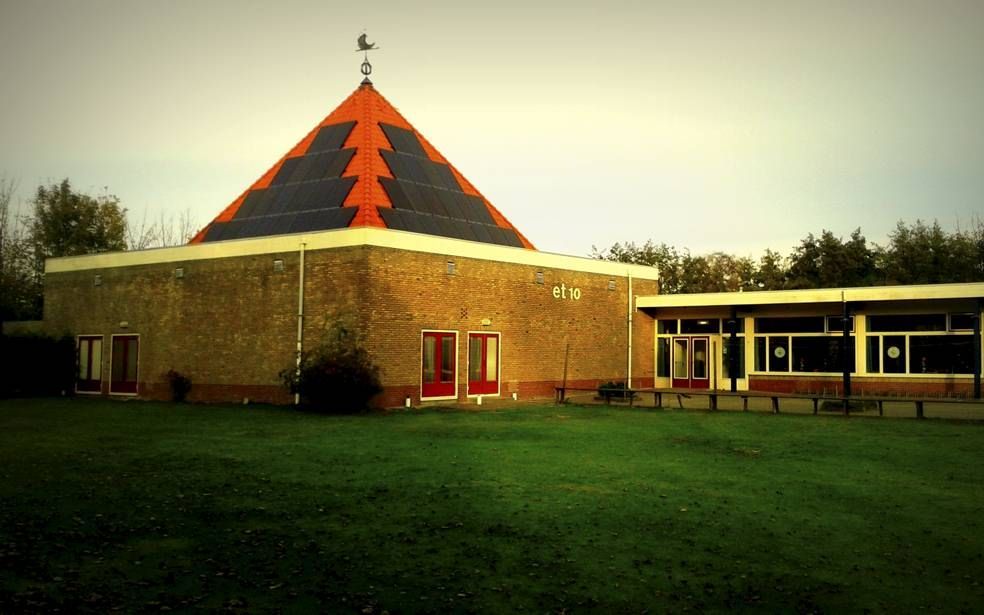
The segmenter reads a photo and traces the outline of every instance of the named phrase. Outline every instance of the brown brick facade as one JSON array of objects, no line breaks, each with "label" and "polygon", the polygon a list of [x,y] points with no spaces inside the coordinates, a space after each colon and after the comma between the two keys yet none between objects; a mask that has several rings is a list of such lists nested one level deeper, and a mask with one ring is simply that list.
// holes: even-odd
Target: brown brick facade
[{"label": "brown brick facade", "polygon": [[[502,396],[549,397],[563,379],[565,350],[569,353],[567,382],[591,387],[603,380],[625,380],[627,367],[628,278],[366,245],[306,251],[304,344],[308,348],[340,325],[361,338],[381,370],[385,391],[377,401],[384,406],[401,405],[408,394],[416,405],[420,400],[421,331],[427,329],[458,331],[458,398],[466,399],[468,331],[498,332],[501,336],[500,389]],[[295,357],[299,253],[290,252],[49,273],[45,281],[45,327],[49,332],[104,335],[103,380],[109,381],[111,333],[140,335],[139,395],[164,399],[170,393],[162,375],[171,368],[193,378],[192,401],[239,401],[243,398],[280,403],[290,401],[278,380],[279,371],[289,366]],[[633,329],[633,380],[636,387],[653,385],[653,327],[651,318],[636,311]],[[634,279],[633,295],[656,294],[655,281]],[[553,288],[563,285],[565,298],[555,298]],[[283,260],[283,272],[274,269],[274,260]],[[454,274],[447,273],[448,261],[454,261]],[[537,283],[536,272],[543,272],[543,284]],[[175,277],[175,268],[183,268],[183,277]],[[94,275],[101,275],[101,285],[94,285]],[[569,297],[575,287],[578,299]]]}]

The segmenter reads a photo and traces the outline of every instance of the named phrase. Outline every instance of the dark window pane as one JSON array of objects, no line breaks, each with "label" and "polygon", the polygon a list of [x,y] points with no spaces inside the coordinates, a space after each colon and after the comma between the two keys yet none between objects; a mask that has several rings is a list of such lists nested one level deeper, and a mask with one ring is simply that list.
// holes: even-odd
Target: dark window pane
[{"label": "dark window pane", "polygon": [[769,337],[769,372],[785,372],[789,371],[789,349],[788,338],[784,336],[778,337]]},{"label": "dark window pane", "polygon": [[910,358],[909,373],[973,374],[973,336],[967,335],[955,336],[910,336],[909,341]]},{"label": "dark window pane", "polygon": [[725,335],[730,334],[732,325],[729,323],[734,322],[735,332],[738,333],[744,333],[744,318],[737,318],[733,319],[727,318],[723,319],[722,326],[722,331]]},{"label": "dark window pane", "polygon": [[730,370],[730,362],[729,358],[733,351],[737,362],[735,378],[745,378],[744,351],[745,337],[736,337],[732,348],[732,339],[727,337],[722,341],[723,363],[723,377],[727,379],[731,379]]},{"label": "dark window pane", "polygon": [[669,355],[670,341],[668,338],[661,338],[657,340],[657,377],[670,377],[670,359]]},{"label": "dark window pane", "polygon": [[955,313],[950,315],[950,330],[956,331],[969,330],[973,330],[974,326],[974,314],[970,313]]},{"label": "dark window pane", "polygon": [[883,373],[905,373],[906,369],[906,338],[903,336],[885,336],[882,351]]},{"label": "dark window pane", "polygon": [[677,334],[677,319],[662,319],[658,321],[658,333],[663,334]]},{"label": "dark window pane", "polygon": [[767,349],[767,339],[763,337],[755,338],[755,371],[766,371]]},{"label": "dark window pane", "polygon": [[[835,372],[839,373],[843,371],[841,360],[841,349],[843,342],[843,337],[830,336],[818,337],[803,337],[793,336],[791,341],[792,347],[792,371],[803,372]],[[850,371],[854,372],[854,338],[849,338],[847,349],[847,360]]]},{"label": "dark window pane", "polygon": [[720,329],[720,319],[682,319],[680,323],[681,332],[686,334],[699,333],[718,333]]},{"label": "dark window pane", "polygon": [[782,317],[760,318],[755,318],[755,329],[756,333],[824,333],[824,319],[822,316],[810,317]]},{"label": "dark window pane", "polygon": [[881,369],[880,362],[881,353],[880,352],[880,338],[871,336],[866,339],[866,359],[867,371],[871,373],[879,373]]},{"label": "dark window pane", "polygon": [[919,315],[888,315],[868,316],[868,330],[872,332],[896,332],[919,331],[946,331],[946,314],[921,314]]},{"label": "dark window pane", "polygon": [[[843,316],[827,316],[827,328],[828,332],[843,332]],[[854,331],[854,316],[848,316],[848,330],[852,332]]]}]

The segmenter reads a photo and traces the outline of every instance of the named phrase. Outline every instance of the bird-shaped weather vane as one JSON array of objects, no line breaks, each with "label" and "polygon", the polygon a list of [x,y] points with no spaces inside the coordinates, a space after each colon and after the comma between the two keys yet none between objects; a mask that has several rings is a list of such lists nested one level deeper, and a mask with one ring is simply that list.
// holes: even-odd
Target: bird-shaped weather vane
[{"label": "bird-shaped weather vane", "polygon": [[364,76],[363,84],[371,84],[369,77],[372,71],[372,67],[368,60],[368,52],[372,50],[379,50],[375,43],[371,43],[367,41],[367,35],[364,31],[358,38],[357,43],[359,48],[355,52],[364,52],[364,60],[361,66],[361,71]]}]

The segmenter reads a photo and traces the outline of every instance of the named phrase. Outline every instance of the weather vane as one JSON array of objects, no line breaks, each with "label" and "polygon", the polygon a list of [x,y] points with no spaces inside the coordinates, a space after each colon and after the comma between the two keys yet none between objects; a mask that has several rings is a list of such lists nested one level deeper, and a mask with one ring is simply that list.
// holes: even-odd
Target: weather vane
[{"label": "weather vane", "polygon": [[368,51],[378,49],[375,44],[367,42],[367,35],[364,31],[358,38],[358,48],[356,52],[364,52],[364,60],[361,66],[361,71],[364,76],[363,84],[371,84],[369,77],[372,71],[372,67],[368,60]]}]

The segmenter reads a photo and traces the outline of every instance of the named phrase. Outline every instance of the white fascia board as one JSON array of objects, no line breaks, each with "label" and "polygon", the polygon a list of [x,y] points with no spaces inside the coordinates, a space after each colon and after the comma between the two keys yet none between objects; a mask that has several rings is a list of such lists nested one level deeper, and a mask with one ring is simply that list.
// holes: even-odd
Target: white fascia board
[{"label": "white fascia board", "polygon": [[864,287],[848,288],[742,292],[640,296],[637,300],[637,308],[674,308],[744,306],[856,302],[964,299],[984,298],[984,283],[961,283],[951,284]]},{"label": "white fascia board", "polygon": [[297,251],[303,242],[307,251],[367,245],[442,255],[532,266],[536,267],[608,275],[616,277],[631,276],[638,279],[658,280],[658,270],[654,267],[557,254],[519,248],[370,227],[358,227],[310,233],[201,243],[136,251],[111,252],[98,254],[46,259],[45,273],[54,273],[192,261],[255,255],[287,253]]}]

